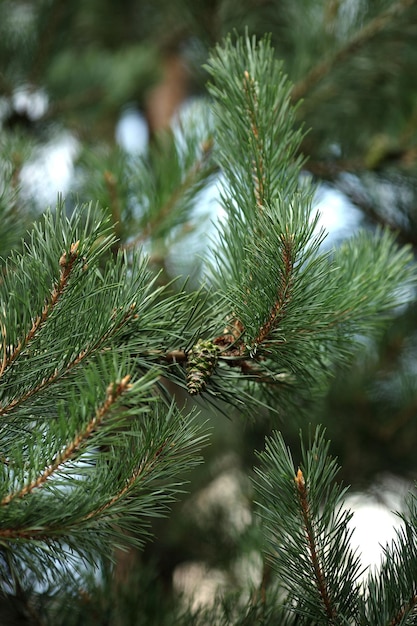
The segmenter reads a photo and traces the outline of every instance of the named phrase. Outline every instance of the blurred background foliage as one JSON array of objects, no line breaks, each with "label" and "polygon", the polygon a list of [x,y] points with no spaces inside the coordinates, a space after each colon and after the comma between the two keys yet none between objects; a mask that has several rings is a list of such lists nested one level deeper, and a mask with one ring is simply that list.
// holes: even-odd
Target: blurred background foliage
[{"label": "blurred background foliage", "polygon": [[[71,201],[93,199],[111,214],[120,247],[144,246],[156,271],[163,270],[159,280],[169,281],[178,274],[190,275],[191,286],[201,281],[200,260],[214,231],[209,223],[221,215],[216,187],[222,180],[211,160],[212,122],[203,103],[207,76],[203,67],[211,47],[232,30],[260,35],[270,31],[275,50],[292,82],[298,120],[307,132],[301,149],[306,158],[304,173],[317,182],[317,202],[331,228],[330,246],[360,227],[372,230],[379,224],[397,233],[399,242],[417,246],[417,2],[408,0],[31,0],[0,0],[0,253],[3,257],[20,242],[31,222],[61,190]],[[169,520],[155,522],[156,538],[141,555],[130,553],[119,557],[116,576],[119,599],[132,584],[138,591],[130,603],[139,623],[152,623],[152,612],[166,598],[167,615],[174,616],[167,591],[185,589],[184,566],[193,564],[192,576],[200,589],[210,584],[237,589],[245,575],[259,576],[258,539],[250,527],[251,494],[246,476],[255,462],[253,450],[262,448],[265,435],[273,426],[265,410],[244,425],[238,414],[226,416],[203,404],[202,410],[212,426],[212,445],[206,450],[206,463],[193,475],[189,495],[176,505]],[[365,345],[351,365],[335,372],[333,385],[311,413],[311,423],[323,422],[343,469],[343,479],[357,490],[364,490],[383,499],[386,476],[407,481],[416,479],[417,417],[417,308],[416,304],[399,312],[377,342]],[[278,424],[288,442],[297,441],[299,427],[306,427],[295,416]],[[121,619],[116,604],[108,612],[109,624]],[[97,608],[90,598],[91,614]],[[179,404],[186,400],[177,391]],[[178,623],[187,623],[183,614]]]}]

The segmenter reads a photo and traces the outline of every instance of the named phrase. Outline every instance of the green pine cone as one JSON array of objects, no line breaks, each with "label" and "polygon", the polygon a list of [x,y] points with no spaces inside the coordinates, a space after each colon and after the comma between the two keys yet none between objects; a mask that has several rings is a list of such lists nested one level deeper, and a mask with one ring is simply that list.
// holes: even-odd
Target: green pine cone
[{"label": "green pine cone", "polygon": [[188,356],[187,367],[187,386],[188,392],[192,395],[196,395],[202,393],[206,387],[207,381],[212,375],[217,365],[218,359],[219,348],[209,340],[205,340],[199,339],[195,345],[191,349]]}]

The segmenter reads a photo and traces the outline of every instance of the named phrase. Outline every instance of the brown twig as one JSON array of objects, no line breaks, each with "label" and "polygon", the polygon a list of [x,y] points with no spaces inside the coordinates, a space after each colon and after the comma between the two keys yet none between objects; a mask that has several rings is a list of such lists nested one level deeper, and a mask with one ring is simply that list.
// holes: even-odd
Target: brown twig
[{"label": "brown twig", "polygon": [[51,537],[44,528],[28,528],[22,529],[4,528],[0,530],[0,537],[7,540],[13,539],[17,539],[28,540],[35,539],[39,541],[50,541]]},{"label": "brown twig", "polygon": [[335,608],[332,604],[326,582],[325,574],[321,564],[316,545],[316,540],[312,522],[307,488],[305,479],[301,470],[299,469],[294,479],[296,485],[297,493],[301,509],[303,524],[309,548],[310,557],[313,568],[316,586],[325,609],[326,614],[329,620],[329,624],[335,624],[336,612]]}]

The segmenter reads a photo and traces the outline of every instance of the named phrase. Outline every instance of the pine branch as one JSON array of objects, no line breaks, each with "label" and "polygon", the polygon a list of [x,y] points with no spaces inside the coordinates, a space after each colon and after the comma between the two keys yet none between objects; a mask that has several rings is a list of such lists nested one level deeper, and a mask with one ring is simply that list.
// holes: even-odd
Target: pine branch
[{"label": "pine branch", "polygon": [[106,511],[111,511],[114,506],[122,501],[139,483],[142,477],[145,477],[150,474],[157,466],[157,464],[167,445],[168,445],[168,441],[163,441],[159,447],[150,455],[146,454],[144,458],[140,463],[138,467],[134,469],[130,477],[126,480],[125,484],[109,501],[87,514],[84,519],[87,520],[103,515]]},{"label": "pine branch", "polygon": [[[208,139],[201,144],[201,152],[183,173],[182,178],[178,183],[170,192],[167,198],[165,198],[162,204],[154,214],[150,212],[145,216],[146,220],[142,218],[143,226],[140,232],[134,239],[130,240],[121,247],[124,249],[129,250],[141,244],[149,238],[155,239],[158,235],[158,231],[166,229],[166,223],[171,221],[177,205],[181,205],[187,195],[193,194],[200,188],[202,178],[204,180],[210,177],[214,170],[209,161],[212,149],[212,140]],[[158,137],[163,147],[167,141],[173,141],[170,134],[166,137]],[[147,173],[148,177],[152,176],[150,169]],[[158,186],[162,181],[157,181]]]},{"label": "pine branch", "polygon": [[17,491],[6,496],[0,502],[0,506],[8,505],[14,498],[21,498],[30,493],[35,489],[40,487],[58,471],[66,463],[73,457],[75,453],[79,453],[85,443],[99,426],[121,394],[128,390],[130,387],[129,383],[130,375],[126,375],[119,383],[111,383],[107,390],[107,396],[105,402],[97,410],[95,415],[87,424],[82,432],[78,433],[63,451],[59,452],[48,467],[34,480]]},{"label": "pine branch", "polygon": [[[100,353],[137,318],[136,302],[132,300],[139,281],[147,278],[143,271],[128,287],[119,281],[127,271],[122,257],[117,258],[114,267],[109,267],[106,275],[102,276],[95,270],[100,255],[104,255],[112,244],[112,239],[93,231],[90,240],[80,229],[74,243],[66,243],[67,237],[71,240],[74,233],[62,231],[60,235],[63,248],[67,247],[69,251],[63,253],[59,239],[54,237],[62,216],[58,210],[57,224],[47,217],[47,245],[53,245],[53,250],[46,249],[39,233],[34,233],[32,237],[32,251],[26,255],[12,255],[8,261],[4,280],[1,286],[3,307],[2,314],[2,392],[1,415],[9,414],[35,396],[71,375],[94,355]],[[81,210],[68,225],[69,230],[83,228]],[[97,306],[97,323],[94,329],[90,328],[91,304],[94,298]],[[52,290],[48,285],[50,275],[54,277]],[[87,224],[91,217],[86,211]],[[146,287],[151,288],[152,280]]]},{"label": "pine branch", "polygon": [[400,516],[404,525],[396,530],[396,538],[384,548],[383,560],[379,570],[369,574],[367,581],[368,594],[363,603],[362,612],[364,623],[368,626],[380,626],[384,625],[395,626],[407,623],[414,623],[417,613],[417,590],[416,585],[417,555],[416,548],[417,526],[417,509],[415,495],[409,493],[406,503],[406,512]]},{"label": "pine branch", "polygon": [[[45,549],[60,559],[67,546],[81,558],[88,560],[103,553],[103,546],[115,541],[140,545],[147,528],[146,518],[163,514],[183,484],[182,473],[197,464],[196,452],[205,441],[205,436],[200,436],[191,416],[186,419],[172,406],[161,421],[161,405],[149,413],[149,417],[143,420],[144,410],[149,411],[149,399],[138,409],[138,392],[145,401],[142,387],[137,384],[132,387],[125,378],[117,385],[109,385],[107,399],[97,410],[95,414],[37,478],[3,499],[0,520],[0,537],[15,547],[14,557],[17,563],[24,555],[26,550],[32,553],[36,563],[45,558]],[[35,439],[32,450],[35,455],[39,452],[39,442]],[[85,478],[88,478],[89,489],[85,490]],[[16,464],[16,473],[22,467]],[[123,407],[119,402],[123,394]],[[133,407],[127,411],[125,404]],[[137,417],[139,410],[142,418]]]},{"label": "pine branch", "polygon": [[[113,336],[129,321],[131,317],[137,315],[133,307],[125,315],[123,321],[112,327],[95,342],[77,354],[74,359],[66,364],[65,369],[61,370],[56,367],[49,376],[44,377],[36,384],[28,389],[20,396],[15,397],[7,403],[0,407],[0,415],[6,415],[38,394],[69,375],[74,369],[79,367],[90,355],[98,352],[108,341]],[[13,357],[8,364],[11,364],[13,360],[17,357],[21,349],[20,342],[12,355]],[[36,329],[36,320],[29,333],[26,338],[29,340],[36,333],[31,331]],[[46,315],[45,319],[39,318],[42,322],[46,320]]]},{"label": "pine branch", "polygon": [[[342,360],[347,356],[350,339],[354,333],[373,332],[369,323],[378,308],[381,312],[395,305],[394,285],[412,279],[410,268],[406,268],[409,251],[394,251],[392,239],[384,234],[365,244],[366,237],[360,236],[349,246],[350,254],[371,270],[366,279],[361,270],[355,279],[349,261],[342,250],[333,255],[322,251],[321,246],[326,233],[317,229],[318,216],[312,213],[313,187],[299,177],[303,161],[297,156],[303,135],[295,129],[295,113],[289,104],[291,88],[282,73],[267,40],[238,39],[233,45],[230,38],[213,55],[207,67],[214,81],[209,89],[215,100],[214,106],[217,122],[215,137],[216,155],[225,179],[222,200],[228,219],[219,225],[220,245],[213,252],[216,260],[209,280],[214,280],[220,294],[220,302],[229,308],[224,315],[224,330],[211,340],[220,348],[218,363],[225,362],[244,371],[259,372],[259,382],[285,375],[310,388],[326,378],[326,367],[335,359]],[[372,262],[366,260],[370,247],[379,252]],[[389,273],[394,292],[384,280]],[[371,286],[374,280],[381,283],[374,293]],[[385,301],[379,300],[383,281]],[[212,376],[214,381],[218,367],[214,368]]]},{"label": "pine branch", "polygon": [[[71,244],[69,253],[64,252],[59,261],[59,266],[61,267],[59,281],[53,288],[47,301],[44,306],[41,314],[37,316],[33,323],[31,328],[25,337],[13,348],[8,347],[7,342],[7,330],[4,323],[1,324],[2,337],[3,341],[3,355],[2,364],[0,370],[0,379],[8,365],[9,367],[19,355],[22,349],[28,345],[45,322],[58,302],[59,299],[68,283],[70,275],[78,256],[79,241]],[[2,410],[0,407],[0,415]]]},{"label": "pine branch", "polygon": [[282,267],[282,277],[278,295],[267,320],[260,329],[258,334],[254,340],[254,345],[260,345],[270,336],[273,329],[277,327],[285,314],[285,309],[291,297],[292,285],[294,278],[293,272],[296,259],[294,253],[294,237],[291,233],[281,234],[282,244],[282,260],[280,264]]},{"label": "pine branch", "polygon": [[194,334],[193,316],[199,315],[198,294],[164,294],[164,288],[155,289],[145,261],[133,254],[128,265],[122,253],[103,262],[114,241],[108,227],[91,208],[78,209],[68,220],[60,203],[56,215],[46,214],[43,224],[35,226],[24,254],[15,253],[8,259],[0,292],[2,307],[2,424],[0,431],[4,478],[0,487],[0,534],[8,550],[12,545],[14,568],[29,562],[39,577],[48,577],[56,566],[54,559],[66,559],[65,569],[69,568],[68,551],[87,562],[94,562],[114,541],[140,544],[147,532],[147,518],[163,514],[182,486],[181,474],[198,462],[197,452],[205,440],[191,416],[184,416],[172,406],[157,402],[160,368],[155,354],[164,354],[160,347],[180,338],[172,319],[188,320],[183,337]]},{"label": "pine branch", "polygon": [[257,87],[255,79],[245,69],[243,80],[243,87],[247,103],[247,112],[250,122],[250,130],[252,134],[252,142],[254,145],[253,179],[254,183],[254,192],[257,206],[260,211],[266,202],[265,190],[266,182],[265,178],[264,155],[264,147],[258,123],[258,110],[259,106],[257,94]]},{"label": "pine branch", "polygon": [[[198,208],[202,190],[209,184],[217,168],[212,161],[212,124],[207,111],[209,107],[205,104],[193,110],[187,110],[173,120],[171,129],[160,133],[151,144],[146,154],[129,155],[119,149],[107,150],[98,155],[86,150],[78,161],[85,174],[81,192],[85,198],[96,197],[111,215],[117,239],[117,247],[127,253],[127,262],[132,251],[145,245],[146,249],[150,247],[149,262],[152,267],[161,267],[163,271],[158,281],[167,280],[166,275],[173,278],[173,271],[165,262],[173,245],[184,242],[184,246],[179,248],[179,254],[176,260],[188,265],[190,257],[189,251],[182,253],[188,244],[196,246],[196,230],[201,227],[206,215],[202,215]],[[191,270],[186,268],[184,274]]]},{"label": "pine branch", "polygon": [[392,22],[409,8],[415,4],[415,0],[397,0],[384,12],[370,21],[362,29],[355,33],[349,41],[330,58],[320,62],[314,67],[310,71],[304,78],[294,85],[291,96],[293,102],[297,102],[302,98],[337,66],[353,55],[358,53],[367,43],[385,29],[390,26]]},{"label": "pine branch", "polygon": [[337,617],[335,608],[330,597],[322,565],[319,558],[318,553],[320,549],[315,536],[314,526],[314,522],[311,516],[308,489],[302,472],[299,468],[294,480],[296,485],[304,527],[307,539],[311,561],[314,572],[315,580],[329,623],[333,624],[337,623]]},{"label": "pine branch", "polygon": [[389,622],[389,626],[398,626],[403,623],[406,618],[410,615],[415,614],[417,606],[417,595],[414,595],[409,602],[404,605],[398,612],[396,616]]},{"label": "pine branch", "polygon": [[276,434],[266,444],[265,451],[260,454],[261,467],[255,470],[258,477],[255,487],[260,506],[259,511],[266,533],[270,561],[280,583],[288,593],[288,610],[320,623],[336,625],[347,623],[358,616],[359,596],[358,577],[360,573],[359,559],[350,546],[350,533],[347,524],[352,514],[342,510],[342,502],[345,490],[333,482],[339,468],[328,456],[329,444],[325,442],[322,431],[318,430],[308,449],[302,448],[302,461],[297,471],[281,436]]}]

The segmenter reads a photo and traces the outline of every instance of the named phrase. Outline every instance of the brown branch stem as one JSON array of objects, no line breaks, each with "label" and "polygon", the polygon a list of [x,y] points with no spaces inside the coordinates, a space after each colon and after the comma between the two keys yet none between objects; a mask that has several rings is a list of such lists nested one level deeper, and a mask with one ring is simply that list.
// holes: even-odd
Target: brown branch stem
[{"label": "brown branch stem", "polygon": [[[224,363],[231,368],[239,368],[243,376],[247,379],[251,379],[260,383],[278,384],[287,384],[291,382],[291,376],[285,373],[277,374],[272,374],[262,369],[253,357],[252,358],[245,352],[245,348],[243,344],[236,345],[235,341],[227,335],[221,335],[212,342],[220,348],[218,356],[218,360]],[[187,353],[182,350],[173,350],[168,352],[156,351],[152,352],[152,356],[156,357],[169,363],[186,363],[188,359]]]},{"label": "brown branch stem", "polygon": [[15,539],[19,539],[28,540],[35,539],[39,541],[51,541],[51,536],[47,534],[46,530],[43,528],[32,528],[18,529],[6,528],[4,529],[0,529],[0,537],[9,540]]},{"label": "brown branch stem", "polygon": [[326,614],[329,619],[331,624],[335,623],[336,613],[335,609],[332,604],[327,587],[325,575],[321,564],[316,545],[316,540],[312,522],[307,488],[305,479],[301,470],[299,468],[297,474],[294,478],[301,510],[304,528],[308,544],[311,562],[313,567],[314,575],[316,586],[325,609]]}]

